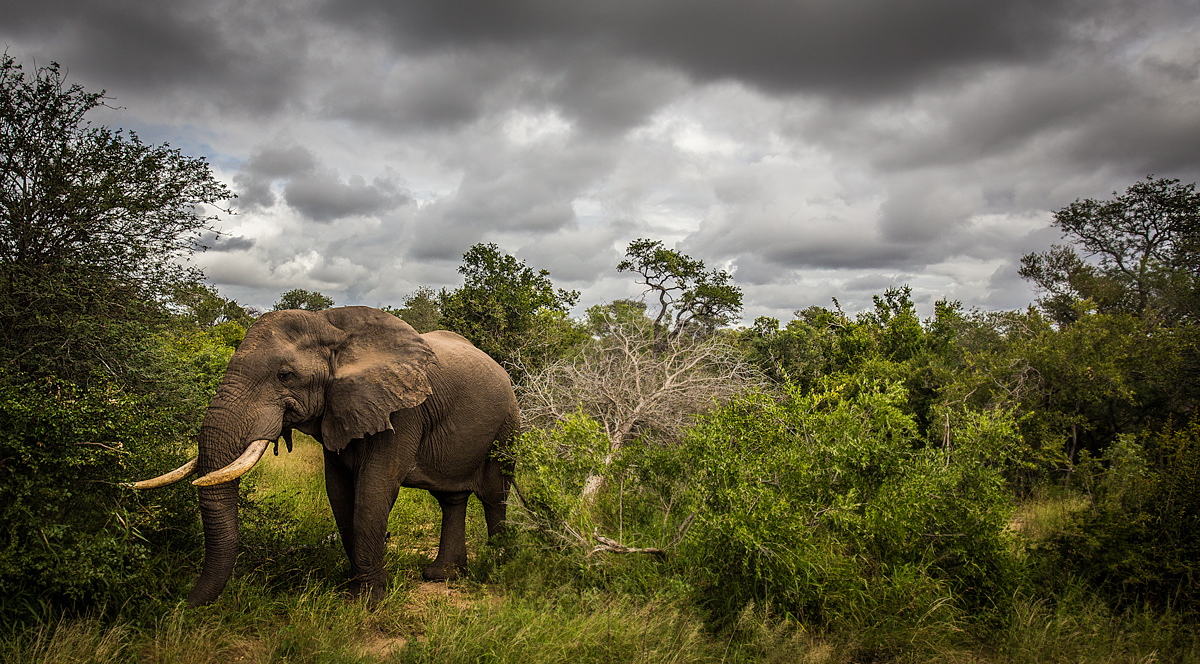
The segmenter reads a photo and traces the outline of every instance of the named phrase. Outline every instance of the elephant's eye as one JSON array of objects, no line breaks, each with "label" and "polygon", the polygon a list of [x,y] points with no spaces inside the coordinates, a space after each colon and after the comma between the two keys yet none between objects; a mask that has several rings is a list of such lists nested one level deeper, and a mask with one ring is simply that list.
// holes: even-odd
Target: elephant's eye
[{"label": "elephant's eye", "polygon": [[281,369],[278,374],[278,379],[281,381],[286,381],[291,378],[294,374],[290,371],[285,369]]}]

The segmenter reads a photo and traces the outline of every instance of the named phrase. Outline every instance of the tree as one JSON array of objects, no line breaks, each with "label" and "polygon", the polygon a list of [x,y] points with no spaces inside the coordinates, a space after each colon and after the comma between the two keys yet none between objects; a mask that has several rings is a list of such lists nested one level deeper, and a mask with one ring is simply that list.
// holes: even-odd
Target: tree
[{"label": "tree", "polygon": [[[208,221],[202,207],[232,197],[202,159],[187,157],[165,145],[146,145],[133,133],[93,126],[83,118],[106,98],[69,83],[54,62],[27,75],[7,53],[0,57],[0,421],[0,532],[0,587],[5,613],[46,601],[122,605],[151,580],[154,557],[147,543],[154,541],[168,549],[186,546],[195,511],[176,491],[145,500],[120,485],[131,477],[180,463],[180,445],[198,425],[199,401],[206,397],[191,378],[199,372],[172,362],[163,340],[171,330],[170,301],[180,289],[196,283],[200,273],[184,266]],[[200,369],[213,376],[223,369],[223,349]]]},{"label": "tree", "polygon": [[243,328],[248,328],[257,317],[259,311],[241,306],[236,300],[223,298],[215,289],[200,282],[193,282],[180,287],[176,290],[171,303],[185,321],[202,329],[206,329],[227,323],[235,323]]},{"label": "tree", "polygon": [[439,329],[441,316],[436,291],[423,285],[403,299],[403,308],[383,307],[384,310],[400,318],[409,324],[419,333],[423,333]]},{"label": "tree", "polygon": [[20,371],[83,378],[97,365],[114,374],[128,374],[128,365],[142,353],[133,348],[147,324],[165,320],[164,303],[177,286],[195,279],[197,272],[183,266],[210,218],[202,215],[201,208],[232,197],[225,186],[213,178],[205,159],[188,157],[166,145],[145,145],[135,133],[92,126],[83,116],[105,102],[104,92],[87,92],[79,84],[68,84],[59,65],[54,62],[27,75],[10,55],[0,56],[0,351],[3,363]]},{"label": "tree", "polygon": [[497,245],[479,243],[463,254],[463,261],[458,270],[465,277],[463,286],[453,291],[443,290],[439,297],[442,325],[463,335],[503,365],[526,372],[535,370],[586,337],[569,318],[569,310],[578,300],[579,292],[554,288],[547,270],[535,270],[513,256],[501,252]]},{"label": "tree", "polygon": [[310,291],[303,289],[293,289],[282,294],[273,307],[274,311],[289,309],[301,309],[311,311],[319,311],[330,308],[334,305],[333,299],[316,291]]},{"label": "tree", "polygon": [[1072,246],[1056,245],[1046,252],[1024,255],[1020,274],[1046,295],[1039,303],[1061,324],[1070,324],[1073,302],[1089,298],[1103,314],[1122,312],[1141,316],[1151,313],[1170,321],[1193,320],[1198,313],[1195,291],[1200,274],[1200,194],[1195,193],[1195,184],[1182,185],[1178,179],[1147,177],[1111,200],[1079,199],[1054,213],[1054,223],[1073,244],[1085,253],[1081,258]]},{"label": "tree", "polygon": [[631,242],[626,251],[626,258],[616,266],[619,272],[634,272],[641,276],[641,281],[647,288],[644,294],[653,294],[659,305],[653,328],[656,341],[659,345],[692,327],[701,333],[710,333],[718,327],[730,324],[739,317],[742,305],[742,290],[731,283],[732,276],[722,270],[706,271],[704,263],[672,249],[665,248],[660,240],[639,239]]}]

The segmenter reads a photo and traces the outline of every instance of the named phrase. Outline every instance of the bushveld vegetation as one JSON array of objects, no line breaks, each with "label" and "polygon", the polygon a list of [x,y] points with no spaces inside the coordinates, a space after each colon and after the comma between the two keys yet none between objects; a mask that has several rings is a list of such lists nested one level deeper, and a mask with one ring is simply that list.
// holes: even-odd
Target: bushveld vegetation
[{"label": "bushveld vegetation", "polygon": [[[1075,201],[1054,217],[1068,244],[1025,257],[1022,272],[1044,295],[1025,311],[983,312],[942,300],[922,319],[906,286],[884,290],[866,312],[812,306],[785,322],[764,318],[736,330],[742,295],[730,275],[651,240],[635,241],[619,268],[648,289],[645,300],[596,304],[578,321],[568,314],[579,294],[554,288],[549,275],[485,243],[465,252],[458,290],[418,289],[391,312],[423,330],[453,328],[506,363],[517,385],[528,426],[508,452],[518,474],[508,533],[490,545],[477,501],[469,518],[470,570],[464,579],[443,585],[418,581],[438,542],[436,501],[422,491],[402,491],[389,522],[390,594],[373,610],[343,594],[347,565],[324,494],[320,445],[298,434],[294,453],[269,458],[243,479],[241,551],[234,580],[214,605],[188,610],[181,601],[203,555],[195,493],[185,484],[142,495],[122,484],[178,466],[233,351],[258,313],[227,299],[177,264],[206,222],[196,209],[228,196],[199,161],[81,121],[103,97],[66,84],[56,65],[26,73],[6,55],[0,65],[0,222],[0,630],[0,662],[953,661],[1200,661],[1200,422],[1197,418],[1196,240],[1200,231],[1200,196],[1177,180],[1148,178],[1108,201]],[[297,288],[281,295],[276,307],[325,308],[333,301]]]}]

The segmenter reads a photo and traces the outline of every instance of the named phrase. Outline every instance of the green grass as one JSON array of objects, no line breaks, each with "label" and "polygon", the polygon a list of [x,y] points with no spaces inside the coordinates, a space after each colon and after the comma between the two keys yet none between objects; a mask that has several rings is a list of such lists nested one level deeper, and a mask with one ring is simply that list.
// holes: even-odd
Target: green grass
[{"label": "green grass", "polygon": [[[372,610],[342,592],[348,568],[339,542],[328,537],[336,531],[324,492],[320,446],[299,436],[293,453],[267,457],[246,484],[258,506],[244,528],[246,544],[235,577],[215,604],[189,610],[180,598],[160,597],[153,614],[133,606],[92,616],[49,616],[0,628],[0,663],[77,663],[462,662],[809,662],[816,664],[869,661],[938,662],[1200,662],[1200,643],[1195,626],[1178,617],[1145,610],[1116,613],[1079,583],[1051,595],[1036,587],[1022,588],[1008,617],[985,628],[936,618],[914,625],[888,623],[896,617],[879,616],[854,628],[832,625],[819,632],[773,614],[769,607],[745,606],[735,621],[716,630],[700,607],[702,598],[666,565],[640,556],[582,557],[576,553],[539,549],[534,538],[515,535],[505,550],[488,547],[480,503],[472,499],[469,516],[470,575],[460,582],[421,583],[420,570],[437,552],[440,511],[426,491],[402,490],[389,521],[390,538],[386,564],[393,580],[387,598]],[[1012,526],[1028,541],[1043,541],[1086,501],[1063,495],[1036,499],[1018,507]],[[198,559],[177,574],[190,578]]]},{"label": "green grass", "polygon": [[1066,525],[1071,515],[1092,505],[1085,495],[1060,490],[1053,492],[1044,492],[1044,495],[1038,494],[1018,505],[1011,520],[1011,527],[1028,541],[1043,542]]}]

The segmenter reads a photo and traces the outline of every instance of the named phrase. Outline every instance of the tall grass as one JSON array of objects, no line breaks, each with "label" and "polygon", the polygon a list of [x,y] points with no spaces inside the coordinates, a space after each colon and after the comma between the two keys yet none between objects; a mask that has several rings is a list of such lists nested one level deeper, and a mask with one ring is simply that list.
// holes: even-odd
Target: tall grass
[{"label": "tall grass", "polygon": [[[875,586],[862,612],[823,626],[802,623],[766,603],[747,601],[716,626],[703,593],[710,591],[674,557],[667,561],[638,555],[580,554],[577,549],[549,548],[531,533],[511,532],[504,547],[487,546],[481,508],[473,499],[469,515],[470,572],[465,580],[446,584],[421,583],[419,571],[436,554],[440,512],[426,491],[402,490],[390,519],[386,566],[393,579],[387,597],[373,610],[343,594],[347,566],[324,494],[320,445],[298,436],[294,453],[269,457],[246,483],[250,518],[242,520],[245,546],[234,578],[215,604],[192,610],[164,590],[151,612],[134,606],[93,616],[44,615],[41,619],[0,627],[0,663],[64,663],[385,662],[810,662],[816,664],[868,661],[937,662],[1200,662],[1200,645],[1195,626],[1180,616],[1143,609],[1115,611],[1080,582],[1053,596],[1026,582],[1007,604],[1012,608],[983,632],[948,607],[952,595],[917,568],[879,572],[893,583]],[[1018,507],[1012,524],[1032,542],[1051,536],[1080,500],[1069,495],[1045,495]],[[665,537],[676,528],[637,534],[654,512],[642,504],[613,505],[598,499],[596,523],[609,523],[616,513],[627,537]],[[176,586],[190,582],[198,559],[178,564]]]}]

